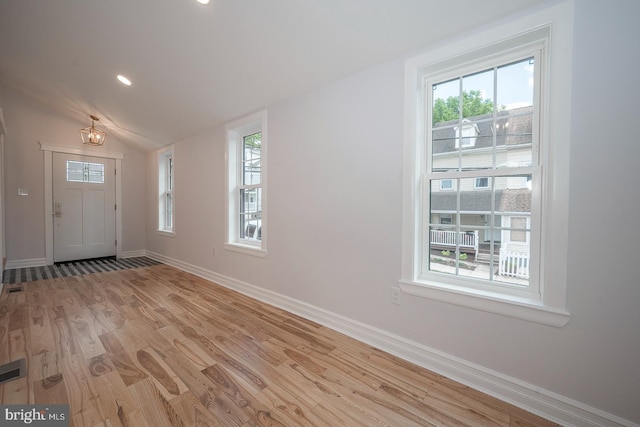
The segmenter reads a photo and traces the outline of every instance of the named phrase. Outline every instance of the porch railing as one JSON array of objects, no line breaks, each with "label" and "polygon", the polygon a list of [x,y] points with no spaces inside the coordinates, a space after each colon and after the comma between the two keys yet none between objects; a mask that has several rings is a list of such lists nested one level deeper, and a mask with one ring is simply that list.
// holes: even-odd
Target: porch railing
[{"label": "porch railing", "polygon": [[499,268],[498,275],[508,276],[526,279],[529,279],[529,266],[530,262],[528,253],[518,252],[513,252],[505,250],[501,250],[499,256]]},{"label": "porch railing", "polygon": [[456,245],[458,244],[461,251],[466,252],[473,252],[476,258],[478,251],[478,230],[472,231],[460,232],[444,230],[430,230],[430,239],[431,247],[442,247],[448,249],[456,249]]}]

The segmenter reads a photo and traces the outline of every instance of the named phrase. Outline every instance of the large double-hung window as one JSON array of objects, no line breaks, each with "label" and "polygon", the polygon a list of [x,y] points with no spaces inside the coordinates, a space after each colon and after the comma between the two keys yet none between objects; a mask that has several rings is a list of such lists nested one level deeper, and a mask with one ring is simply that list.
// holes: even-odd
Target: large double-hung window
[{"label": "large double-hung window", "polygon": [[[539,259],[536,252],[536,238],[539,234],[539,200],[531,196],[539,193],[540,91],[539,65],[543,59],[543,44],[534,44],[512,52],[443,72],[427,73],[421,78],[424,88],[424,165],[419,194],[423,208],[420,226],[420,261],[418,278],[428,280],[434,277],[453,284],[462,279],[465,285],[517,295],[537,294],[536,265]],[[533,249],[529,239],[511,239],[515,234],[535,237]],[[443,215],[451,219],[451,224],[443,225],[441,219]],[[510,221],[511,217],[530,219],[526,222]],[[474,191],[480,187],[488,191]]]},{"label": "large double-hung window", "polygon": [[567,322],[568,314],[564,308],[564,263],[556,257],[566,249],[566,231],[558,227],[566,223],[566,201],[558,188],[568,189],[566,178],[557,174],[567,166],[568,152],[567,124],[557,120],[570,116],[557,107],[567,100],[561,88],[555,94],[550,91],[550,81],[557,85],[570,75],[558,68],[563,65],[557,49],[554,58],[558,63],[551,66],[551,27],[539,25],[537,29],[491,40],[495,34],[408,60],[405,70],[407,110],[405,154],[405,201],[404,205],[402,290],[410,294],[558,326]]}]

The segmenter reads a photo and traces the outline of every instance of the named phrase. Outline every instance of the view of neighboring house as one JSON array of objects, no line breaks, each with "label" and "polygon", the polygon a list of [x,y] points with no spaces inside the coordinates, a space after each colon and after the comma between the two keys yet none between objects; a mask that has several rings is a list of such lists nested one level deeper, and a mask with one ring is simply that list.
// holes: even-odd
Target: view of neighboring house
[{"label": "view of neighboring house", "polygon": [[243,153],[242,184],[240,201],[241,205],[240,210],[240,219],[242,238],[250,240],[262,240],[262,191],[260,185],[262,181],[261,170],[261,132],[245,136],[242,146]]},{"label": "view of neighboring house", "polygon": [[[531,215],[531,175],[500,177],[476,176],[472,178],[431,180],[431,214],[429,220],[431,261],[438,260],[438,251],[445,250],[470,254],[468,259],[499,267],[499,275],[528,279]],[[456,169],[475,171],[497,167],[530,166],[532,157],[532,106],[497,111],[495,120],[492,113],[463,119],[443,122],[434,125],[432,139],[432,165],[434,171],[446,171]]]}]

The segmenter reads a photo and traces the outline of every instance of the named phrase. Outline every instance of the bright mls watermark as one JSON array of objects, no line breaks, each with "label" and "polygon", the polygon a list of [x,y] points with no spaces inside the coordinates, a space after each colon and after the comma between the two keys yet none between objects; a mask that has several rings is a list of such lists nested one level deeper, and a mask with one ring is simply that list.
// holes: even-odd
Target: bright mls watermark
[{"label": "bright mls watermark", "polygon": [[69,405],[0,405],[0,425],[5,426],[21,426],[30,425],[42,427],[69,427]]}]

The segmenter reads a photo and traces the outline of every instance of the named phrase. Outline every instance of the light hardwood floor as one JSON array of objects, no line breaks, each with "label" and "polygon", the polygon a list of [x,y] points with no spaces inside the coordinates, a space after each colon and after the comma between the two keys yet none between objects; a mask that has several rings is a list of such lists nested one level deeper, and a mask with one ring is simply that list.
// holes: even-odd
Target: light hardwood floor
[{"label": "light hardwood floor", "polygon": [[303,318],[265,304],[164,264],[151,267],[25,283],[23,292],[7,293],[5,288],[0,297],[0,364],[27,357],[28,375],[0,386],[1,404],[70,404],[71,425],[78,426],[339,426],[390,426],[435,425],[501,426],[556,425],[538,417]]}]

